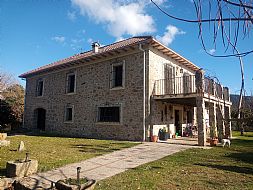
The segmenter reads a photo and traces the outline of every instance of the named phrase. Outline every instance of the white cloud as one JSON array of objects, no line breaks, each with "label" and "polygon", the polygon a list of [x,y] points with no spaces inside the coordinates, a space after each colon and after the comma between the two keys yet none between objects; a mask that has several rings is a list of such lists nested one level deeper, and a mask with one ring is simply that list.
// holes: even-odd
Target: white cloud
[{"label": "white cloud", "polygon": [[88,38],[87,42],[90,44],[94,41],[93,40],[92,38]]},{"label": "white cloud", "polygon": [[161,5],[167,1],[168,0],[153,0],[157,5]]},{"label": "white cloud", "polygon": [[209,52],[208,53],[212,55],[217,51],[215,49],[211,49],[207,51]]},{"label": "white cloud", "polygon": [[64,43],[65,41],[65,37],[61,36],[57,36],[53,37],[50,39],[58,43]]},{"label": "white cloud", "polygon": [[72,21],[76,20],[76,12],[72,12],[68,11],[67,15],[68,19]]},{"label": "white cloud", "polygon": [[115,0],[94,0],[90,1],[84,0],[72,0],[73,5],[77,6],[79,8],[82,15],[88,15],[90,19],[95,21],[98,24],[105,24],[109,33],[118,39],[122,38],[122,36],[127,35],[139,35],[147,33],[151,33],[155,31],[154,21],[152,17],[145,12],[145,3],[143,3],[139,0],[131,0],[127,1]]},{"label": "white cloud", "polygon": [[169,24],[166,28],[166,30],[168,31],[164,32],[163,36],[156,36],[157,40],[161,42],[162,43],[167,46],[171,44],[175,38],[176,35],[185,34],[185,32],[179,29],[176,26],[170,25]]}]

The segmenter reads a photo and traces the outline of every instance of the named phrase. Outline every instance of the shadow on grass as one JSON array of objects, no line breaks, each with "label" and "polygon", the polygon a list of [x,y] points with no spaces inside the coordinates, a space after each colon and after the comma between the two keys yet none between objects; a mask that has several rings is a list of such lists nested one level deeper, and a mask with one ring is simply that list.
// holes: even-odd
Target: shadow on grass
[{"label": "shadow on grass", "polygon": [[198,163],[200,164],[193,164],[195,165],[207,167],[212,168],[223,170],[234,172],[239,173],[249,174],[253,174],[253,172],[252,168],[247,167],[231,166],[222,165],[208,164],[202,164]]},{"label": "shadow on grass", "polygon": [[6,176],[6,169],[0,169],[0,176]]},{"label": "shadow on grass", "polygon": [[253,152],[240,152],[238,153],[232,153],[226,156],[227,157],[235,159],[235,160],[251,164],[253,164]]}]

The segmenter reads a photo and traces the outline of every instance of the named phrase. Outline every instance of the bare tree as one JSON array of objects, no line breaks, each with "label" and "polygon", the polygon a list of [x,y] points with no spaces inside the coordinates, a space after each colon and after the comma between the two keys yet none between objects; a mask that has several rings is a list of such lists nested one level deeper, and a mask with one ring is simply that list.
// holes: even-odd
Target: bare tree
[{"label": "bare tree", "polygon": [[18,83],[16,79],[11,74],[0,70],[0,95],[2,95],[3,91],[9,87],[14,84],[17,84]]}]

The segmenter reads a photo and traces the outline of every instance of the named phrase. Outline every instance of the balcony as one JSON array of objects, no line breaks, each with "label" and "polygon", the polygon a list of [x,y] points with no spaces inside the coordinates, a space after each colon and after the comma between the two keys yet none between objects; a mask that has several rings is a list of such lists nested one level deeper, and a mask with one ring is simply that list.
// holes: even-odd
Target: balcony
[{"label": "balcony", "polygon": [[[155,98],[159,99],[174,98],[193,98],[199,95],[197,91],[196,83],[200,83],[201,81],[196,80],[196,79],[195,75],[187,75],[187,76],[164,79],[156,80],[155,82],[153,94]],[[213,79],[206,77],[203,79],[203,84],[204,88],[203,91],[204,97],[209,98],[221,100],[230,101],[229,95],[229,91],[228,87],[224,87],[213,80]]]}]

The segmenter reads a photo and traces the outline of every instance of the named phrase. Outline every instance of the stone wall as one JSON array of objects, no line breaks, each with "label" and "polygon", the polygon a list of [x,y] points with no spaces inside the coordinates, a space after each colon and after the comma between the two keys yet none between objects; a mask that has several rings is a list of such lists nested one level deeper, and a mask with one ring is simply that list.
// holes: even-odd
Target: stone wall
[{"label": "stone wall", "polygon": [[[62,135],[71,136],[80,136],[84,137],[109,139],[130,140],[142,140],[143,136],[142,118],[143,114],[143,52],[137,51],[133,51],[125,55],[114,57],[110,59],[90,64],[83,63],[82,66],[76,67],[27,78],[25,109],[25,127],[30,128],[37,128],[36,122],[35,109],[43,107],[46,111],[46,131],[55,132]],[[120,105],[122,110],[120,123],[105,123],[97,122],[98,106],[105,105]],[[112,64],[125,61],[125,88],[116,90],[110,88],[110,79]],[[66,75],[71,71],[76,72],[76,92],[73,94],[66,94]],[[65,106],[68,104],[74,106],[74,119],[72,123],[68,123],[64,122]],[[41,78],[44,80],[44,92],[42,97],[36,97],[36,81]]]}]

